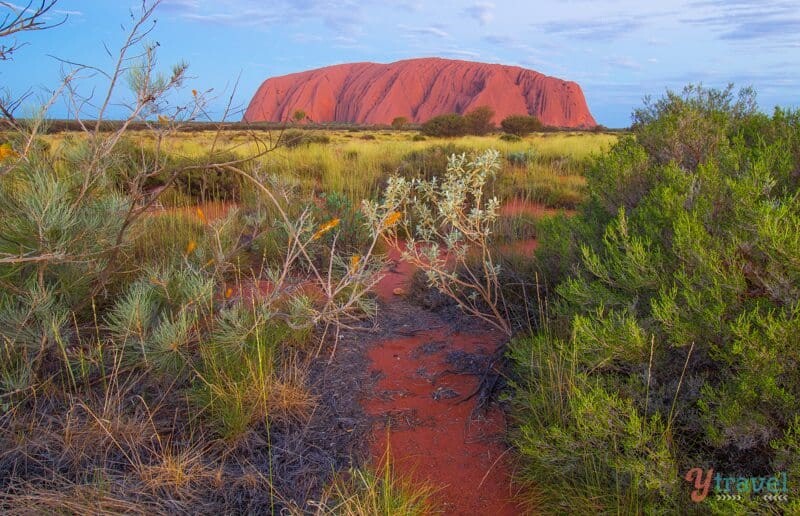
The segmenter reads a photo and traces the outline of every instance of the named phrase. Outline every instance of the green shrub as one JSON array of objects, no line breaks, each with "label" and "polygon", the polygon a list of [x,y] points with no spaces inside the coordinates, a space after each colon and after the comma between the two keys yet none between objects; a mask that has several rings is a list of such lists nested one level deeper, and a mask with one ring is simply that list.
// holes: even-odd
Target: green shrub
[{"label": "green shrub", "polygon": [[[797,182],[800,117],[797,112],[779,110],[770,118],[756,112],[751,91],[743,90],[737,99],[732,92],[691,87],[635,111],[634,137],[623,138],[593,164],[588,175],[589,199],[577,216],[540,225],[539,264],[557,285],[547,305],[552,308],[549,331],[516,342],[512,354],[519,368],[518,409],[522,424],[516,441],[526,459],[527,474],[547,495],[550,508],[571,508],[569,512],[684,513],[699,509],[689,499],[685,474],[691,467],[710,468],[727,475],[763,476],[799,470],[794,415],[800,411],[800,351],[796,336],[800,330],[800,254],[800,205]],[[708,510],[722,513],[747,512],[763,503],[758,495],[744,495],[741,501],[709,501]],[[776,502],[770,510],[792,512],[787,504]],[[799,495],[797,484],[790,486],[789,499]]]},{"label": "green shrub", "polygon": [[466,148],[451,143],[444,145],[434,145],[410,152],[403,157],[397,171],[404,177],[430,179],[434,177],[443,177],[447,169],[447,161],[450,156],[454,154],[461,154],[467,152]]},{"label": "green shrub", "polygon": [[[292,339],[292,331],[287,325],[274,321],[268,310],[258,304],[250,305],[239,303],[221,311],[215,320],[214,329],[200,348],[199,372],[192,400],[211,425],[225,440],[237,440],[245,436],[255,424],[267,424],[267,416],[276,421],[293,416],[292,412],[300,406],[280,405],[277,375],[280,368],[279,359],[280,349]],[[302,406],[307,402],[299,399]]]},{"label": "green shrub", "polygon": [[466,127],[466,133],[474,135],[484,135],[491,132],[496,128],[492,122],[495,113],[489,106],[480,106],[468,112],[464,116],[464,120]]},{"label": "green shrub", "polygon": [[[238,162],[242,159],[236,154],[230,151],[216,152],[211,155],[177,159],[173,158],[172,163],[159,177],[166,179],[171,176],[176,168],[181,170],[174,180],[174,189],[181,195],[198,202],[219,201],[240,201],[243,184],[240,176],[216,165],[223,163]],[[249,163],[243,163],[238,166],[247,167]]]},{"label": "green shrub", "polygon": [[356,249],[368,240],[369,235],[362,212],[347,196],[336,192],[323,192],[320,196],[323,202],[322,206],[315,205],[313,211],[317,220],[323,220],[340,219],[339,240],[341,244]]},{"label": "green shrub", "polygon": [[456,113],[441,115],[432,118],[422,125],[421,131],[424,135],[438,137],[454,137],[463,136],[468,134],[477,135],[484,135],[494,130],[494,125],[492,119],[494,115],[494,111],[488,106],[480,106],[462,116]]},{"label": "green shrub", "polygon": [[[58,292],[59,302],[71,307],[83,305],[93,283],[101,273],[110,249],[114,246],[130,204],[130,200],[116,190],[116,178],[103,175],[86,184],[82,172],[85,147],[73,150],[74,155],[64,155],[55,160],[48,155],[32,152],[12,170],[0,177],[0,256],[23,257],[18,261],[0,262],[0,290],[10,294],[20,288],[30,288],[44,292],[53,289]],[[41,261],[27,261],[30,256],[42,257]]]},{"label": "green shrub", "polygon": [[572,514],[609,513],[639,514],[658,506],[660,512],[674,512],[679,506],[676,499],[683,493],[677,480],[679,473],[665,433],[665,422],[660,415],[643,416],[631,400],[605,388],[588,374],[581,356],[584,351],[576,339],[563,340],[544,334],[513,341],[510,354],[519,366],[517,373],[530,380],[517,389],[516,407],[527,416],[517,434],[516,443],[525,458],[526,476],[535,481],[539,507],[545,513],[558,507]]},{"label": "green shrub", "polygon": [[[130,138],[123,138],[110,155],[107,174],[112,180],[115,187],[122,193],[129,193],[131,180],[143,171],[151,172],[139,187],[146,191],[152,191],[166,185],[171,179],[174,191],[188,199],[203,202],[214,200],[223,201],[238,201],[241,197],[241,177],[214,165],[241,161],[241,157],[232,151],[227,150],[194,156],[184,157],[155,152],[152,148]],[[68,148],[75,152],[76,142],[68,141]]]},{"label": "green shrub", "polygon": [[[114,185],[120,192],[129,193],[131,180],[143,171],[153,172],[161,168],[165,168],[173,164],[174,159],[170,156],[164,154],[158,155],[150,148],[131,138],[122,138],[117,144],[113,152],[109,157],[106,172],[108,177],[112,180]],[[144,190],[149,190],[163,185],[164,179],[163,175],[150,175],[141,186]],[[82,144],[71,137],[67,137],[64,144],[65,149],[71,154],[75,155],[84,152]]]},{"label": "green shrub", "polygon": [[506,158],[511,165],[517,167],[525,167],[536,160],[537,155],[534,149],[529,149],[525,151],[519,151],[509,152],[506,156]]},{"label": "green shrub", "polygon": [[142,365],[146,367],[153,366],[159,372],[174,375],[183,370],[189,358],[191,344],[195,338],[198,325],[211,314],[214,282],[207,276],[184,267],[148,268],[139,280],[133,283],[112,307],[107,318],[107,324],[116,345],[120,347],[130,366]]},{"label": "green shrub", "polygon": [[527,115],[510,115],[501,121],[501,128],[507,133],[519,136],[523,136],[542,129],[542,124],[536,117]]},{"label": "green shrub", "polygon": [[280,137],[280,143],[289,148],[295,148],[302,145],[320,144],[324,145],[330,143],[330,138],[328,135],[318,131],[297,129],[291,129],[283,132]]},{"label": "green shrub", "polygon": [[420,130],[424,135],[438,137],[455,137],[467,134],[467,125],[463,117],[458,114],[455,113],[451,114],[440,115],[432,118],[423,124]]},{"label": "green shrub", "polygon": [[399,116],[397,117],[396,117],[392,120],[391,125],[393,129],[401,130],[402,129],[407,125],[409,121],[407,117]]},{"label": "green shrub", "polygon": [[523,140],[520,136],[513,134],[503,133],[499,138],[500,140],[508,142],[518,142]]},{"label": "green shrub", "polygon": [[412,136],[411,140],[416,142],[419,141],[426,141],[427,139],[426,137],[420,134],[416,134]]},{"label": "green shrub", "polygon": [[303,110],[297,109],[299,110],[294,111],[292,115],[292,120],[297,123],[304,121],[308,118],[306,112]]}]

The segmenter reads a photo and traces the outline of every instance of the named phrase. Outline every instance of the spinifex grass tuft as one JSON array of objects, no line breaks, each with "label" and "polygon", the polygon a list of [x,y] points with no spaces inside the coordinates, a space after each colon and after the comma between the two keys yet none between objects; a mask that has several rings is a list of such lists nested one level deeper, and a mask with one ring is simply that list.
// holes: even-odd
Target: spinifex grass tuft
[{"label": "spinifex grass tuft", "polygon": [[335,514],[347,516],[375,515],[388,516],[396,515],[411,516],[419,516],[435,513],[436,508],[431,499],[434,489],[426,485],[401,476],[396,473],[392,459],[390,442],[387,434],[387,445],[378,467],[374,470],[368,467],[353,469],[346,474],[338,474],[325,495],[329,498],[319,505],[318,514]]}]

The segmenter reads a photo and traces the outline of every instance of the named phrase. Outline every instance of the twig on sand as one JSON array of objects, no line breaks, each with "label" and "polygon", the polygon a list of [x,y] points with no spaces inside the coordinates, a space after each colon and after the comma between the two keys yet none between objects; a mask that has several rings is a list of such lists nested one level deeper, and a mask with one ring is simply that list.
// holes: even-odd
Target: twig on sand
[{"label": "twig on sand", "polygon": [[493,352],[488,363],[483,372],[477,388],[471,393],[457,402],[459,404],[464,403],[479,395],[475,406],[472,411],[473,416],[479,413],[485,413],[495,394],[497,389],[497,385],[502,373],[495,368],[496,364],[502,360],[505,355],[506,349],[510,341],[506,340]]}]

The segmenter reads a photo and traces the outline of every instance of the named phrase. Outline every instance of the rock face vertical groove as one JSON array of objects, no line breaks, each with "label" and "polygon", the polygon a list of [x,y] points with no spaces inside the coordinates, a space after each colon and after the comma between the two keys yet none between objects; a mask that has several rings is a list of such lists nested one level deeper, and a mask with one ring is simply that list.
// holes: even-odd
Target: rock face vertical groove
[{"label": "rock face vertical groove", "polygon": [[389,64],[363,63],[342,64],[266,79],[252,98],[244,117],[247,122],[290,120],[295,111],[302,110],[314,122],[337,122],[367,124],[389,124],[395,117],[406,117],[409,121],[420,123],[440,114],[467,112],[479,106],[490,106],[495,112],[495,124],[511,114],[527,114],[536,116],[546,125],[570,128],[591,128],[597,125],[590,112],[580,86],[576,83],[544,75],[535,71],[513,66],[434,58],[408,59]]}]

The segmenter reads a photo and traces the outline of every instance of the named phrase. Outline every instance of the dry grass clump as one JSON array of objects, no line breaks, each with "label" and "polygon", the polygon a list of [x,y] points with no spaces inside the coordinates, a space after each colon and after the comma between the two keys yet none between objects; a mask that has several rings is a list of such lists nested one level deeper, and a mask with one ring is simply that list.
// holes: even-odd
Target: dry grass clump
[{"label": "dry grass clump", "polygon": [[373,469],[362,468],[352,469],[348,472],[336,475],[320,502],[316,504],[316,515],[324,515],[333,514],[347,516],[378,515],[385,516],[401,515],[406,516],[421,516],[438,512],[431,496],[436,492],[433,488],[397,474],[394,469],[390,447],[387,439],[387,447],[379,462],[379,466]]},{"label": "dry grass clump", "polygon": [[124,496],[116,496],[97,486],[62,482],[49,489],[38,484],[22,484],[13,486],[0,495],[0,509],[4,514],[19,515],[63,513],[96,516],[104,516],[110,514],[126,514],[146,516],[168,512],[169,507],[155,503],[136,501]]}]

